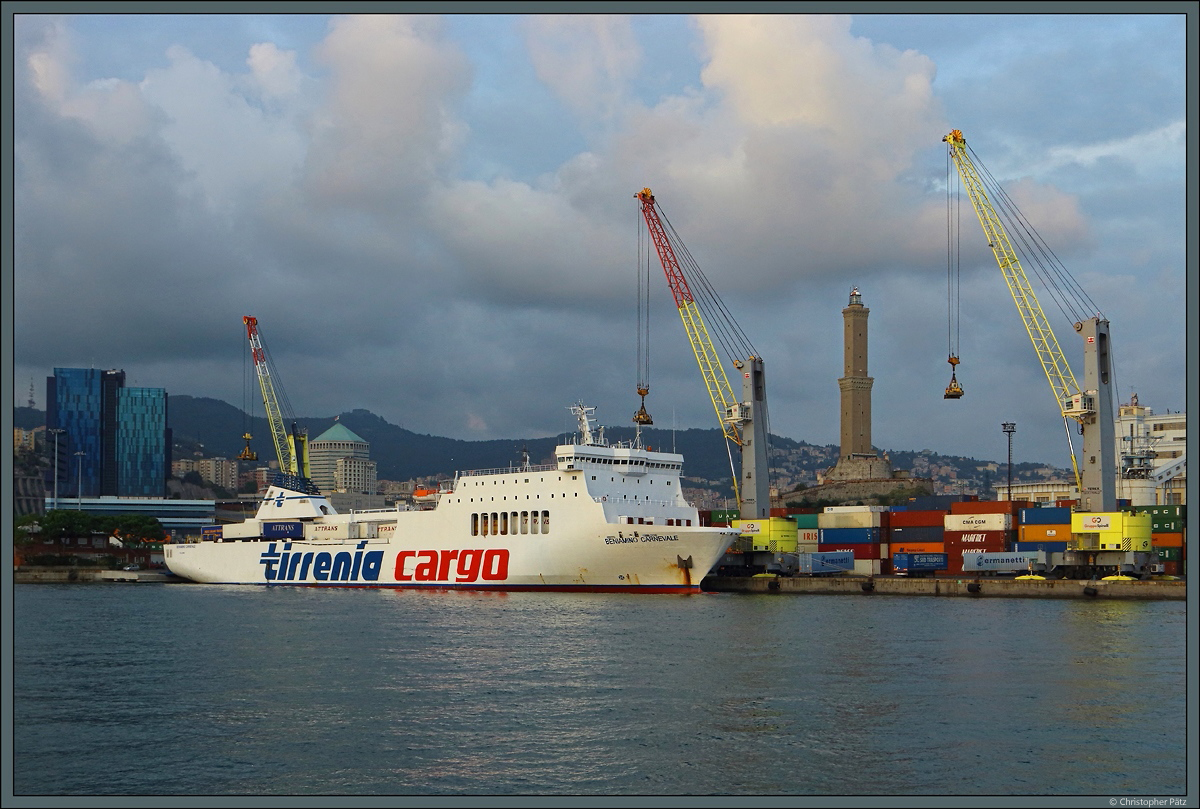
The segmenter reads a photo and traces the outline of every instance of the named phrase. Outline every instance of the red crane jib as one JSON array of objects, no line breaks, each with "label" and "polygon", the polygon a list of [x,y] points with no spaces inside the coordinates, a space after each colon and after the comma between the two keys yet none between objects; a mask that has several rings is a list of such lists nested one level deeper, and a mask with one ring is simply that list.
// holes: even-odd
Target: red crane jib
[{"label": "red crane jib", "polygon": [[672,247],[656,210],[654,197],[646,189],[635,196],[641,201],[643,215],[661,261],[668,284],[677,306],[681,308],[687,303],[695,301],[690,288],[680,269]]}]

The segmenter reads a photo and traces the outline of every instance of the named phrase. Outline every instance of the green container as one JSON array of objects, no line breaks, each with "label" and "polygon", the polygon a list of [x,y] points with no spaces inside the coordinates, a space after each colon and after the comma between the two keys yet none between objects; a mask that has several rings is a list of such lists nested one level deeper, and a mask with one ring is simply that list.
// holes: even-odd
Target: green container
[{"label": "green container", "polygon": [[1184,522],[1179,519],[1175,519],[1159,517],[1152,517],[1151,528],[1152,532],[1162,532],[1167,533],[1180,532],[1184,532]]},{"label": "green container", "polygon": [[1160,561],[1180,561],[1182,556],[1181,552],[1182,548],[1170,547],[1155,547],[1154,550],[1157,556]]},{"label": "green container", "polygon": [[795,514],[797,515],[788,515],[795,520],[798,529],[818,529],[818,514]]}]

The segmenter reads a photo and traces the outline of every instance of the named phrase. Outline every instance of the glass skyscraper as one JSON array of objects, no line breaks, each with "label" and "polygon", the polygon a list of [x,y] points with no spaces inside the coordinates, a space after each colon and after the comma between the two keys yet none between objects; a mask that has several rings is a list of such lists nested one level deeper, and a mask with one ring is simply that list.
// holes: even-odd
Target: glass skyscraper
[{"label": "glass skyscraper", "polygon": [[167,424],[167,393],[161,388],[125,388],[125,371],[87,369],[55,368],[53,377],[47,378],[47,429],[64,431],[47,437],[53,454],[54,435],[58,435],[58,493],[59,497],[80,496],[163,496],[170,465],[171,440]]}]

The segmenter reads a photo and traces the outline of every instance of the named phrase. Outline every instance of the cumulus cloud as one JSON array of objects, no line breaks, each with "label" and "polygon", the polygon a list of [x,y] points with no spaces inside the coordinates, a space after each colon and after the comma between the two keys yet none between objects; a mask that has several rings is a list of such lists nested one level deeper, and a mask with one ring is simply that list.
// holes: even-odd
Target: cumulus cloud
[{"label": "cumulus cloud", "polygon": [[[230,57],[200,41],[170,41],[120,78],[86,72],[69,19],[26,17],[17,21],[15,177],[18,367],[42,376],[53,366],[95,363],[132,372],[173,392],[241,400],[242,314],[258,317],[297,410],[317,415],[364,407],[417,431],[481,437],[552,434],[563,427],[564,400],[586,397],[619,423],[633,402],[635,264],[638,261],[637,191],[649,185],[694,257],[768,359],[776,395],[772,422],[782,433],[807,440],[835,440],[841,309],[850,286],[858,283],[891,340],[871,338],[880,356],[872,361],[880,392],[898,375],[944,372],[944,295],[946,241],[940,141],[946,130],[932,57],[853,34],[848,18],[804,15],[700,16],[689,26],[667,21],[695,40],[677,53],[700,54],[666,80],[650,77],[657,53],[641,42],[638,16],[533,16],[484,60],[446,19],[426,15],[335,17],[311,42],[261,36]],[[1138,137],[1051,153],[1004,182],[1056,249],[1101,244],[1079,192],[1049,182],[1104,162],[1155,150],[1161,163],[1151,173],[1160,183],[1180,164],[1178,114]],[[534,74],[558,143],[580,143],[560,159],[544,157],[545,142],[531,137],[536,173],[510,166],[469,177],[463,169],[490,135],[473,96],[478,64]],[[654,410],[682,426],[709,426],[714,420],[666,287],[655,289]],[[1000,354],[1015,346],[1025,364],[1020,324],[991,304],[1004,299],[994,288],[978,320]],[[981,236],[965,256],[979,276],[964,279],[964,292],[984,289],[985,281],[1004,291]],[[913,414],[902,395],[889,416],[925,445],[938,445],[927,414]],[[508,74],[486,77],[489,113],[523,116],[527,99],[502,97]],[[1168,278],[1174,254],[1159,246],[1136,260]],[[980,374],[972,376],[971,396],[989,398]]]},{"label": "cumulus cloud", "polygon": [[553,90],[559,99],[590,124],[618,117],[627,101],[627,86],[641,64],[641,53],[628,17],[617,15],[538,15],[526,18],[526,44],[538,78]]},{"label": "cumulus cloud", "polygon": [[461,119],[454,112],[470,81],[470,66],[460,51],[440,38],[441,24],[436,17],[376,15],[339,18],[317,50],[317,56],[330,73],[328,95],[320,115],[315,120],[308,170],[310,185],[317,201],[370,209],[379,204],[401,204],[421,196],[437,177],[465,135]]}]

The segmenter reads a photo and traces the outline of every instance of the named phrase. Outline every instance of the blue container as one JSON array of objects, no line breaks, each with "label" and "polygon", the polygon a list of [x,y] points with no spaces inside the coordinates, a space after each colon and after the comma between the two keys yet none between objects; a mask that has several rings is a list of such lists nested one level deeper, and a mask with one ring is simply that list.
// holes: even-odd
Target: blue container
[{"label": "blue container", "polygon": [[303,523],[299,521],[271,521],[273,522],[262,522],[262,534],[263,538],[274,539],[302,539],[304,535],[303,530]]},{"label": "blue container", "polygon": [[897,553],[892,555],[892,561],[893,569],[897,572],[912,572],[946,570],[948,566],[948,554],[944,553]]},{"label": "blue container", "polygon": [[854,552],[840,552],[809,552],[799,554],[798,571],[803,574],[842,574],[854,569]]},{"label": "blue container", "polygon": [[1067,549],[1067,541],[1053,541],[1040,540],[1032,541],[1018,542],[1014,543],[1014,552],[1039,551],[1043,551],[1049,553],[1064,553]]},{"label": "blue container", "polygon": [[875,544],[880,542],[880,529],[876,527],[864,527],[862,528],[825,528],[819,529],[819,544],[831,543]]},{"label": "blue container", "polygon": [[1025,525],[1070,525],[1072,510],[1068,508],[1054,507],[1042,507],[1021,509],[1020,514],[1021,523]]}]

